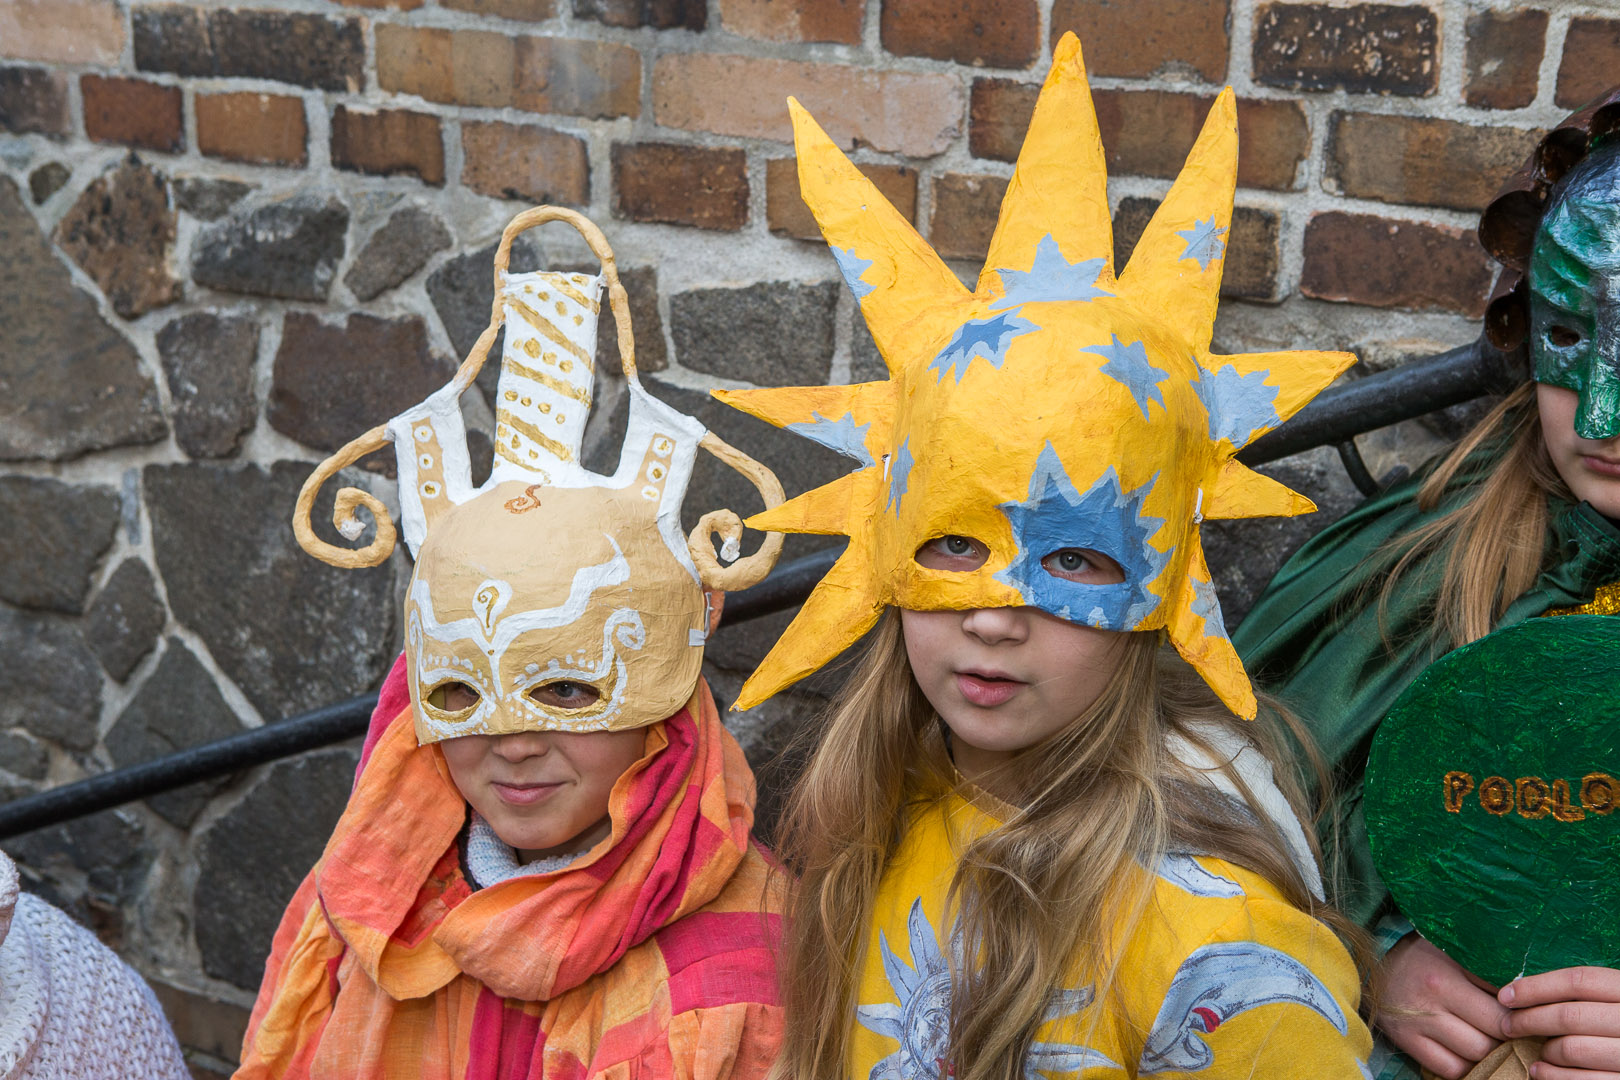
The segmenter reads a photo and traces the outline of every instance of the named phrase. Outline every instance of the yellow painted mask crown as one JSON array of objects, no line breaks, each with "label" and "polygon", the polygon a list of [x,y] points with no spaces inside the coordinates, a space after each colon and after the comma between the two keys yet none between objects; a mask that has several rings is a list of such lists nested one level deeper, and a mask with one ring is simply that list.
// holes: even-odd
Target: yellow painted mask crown
[{"label": "yellow painted mask crown", "polygon": [[[1104,155],[1077,38],[1067,33],[1057,46],[976,289],[970,291],[797,103],[791,100],[801,189],[888,365],[888,379],[859,385],[714,391],[724,402],[853,457],[862,469],[748,520],[757,529],[850,535],[850,545],[739,695],[738,708],[749,708],[819,668],[866,632],[888,604],[918,610],[1031,605],[1080,624],[1119,631],[1162,630],[1234,713],[1253,717],[1255,696],[1225,629],[1198,534],[1201,520],[1311,513],[1311,501],[1234,460],[1235,452],[1292,415],[1354,361],[1352,354],[1310,351],[1214,356],[1210,348],[1233,203],[1238,155],[1233,91],[1220,94],[1177,181],[1150,222],[1124,272],[1115,273]],[[1124,568],[1123,584],[1081,584],[1047,573],[1041,562],[1063,547],[1101,551]],[[972,537],[991,551],[985,565],[971,572],[927,569],[914,560],[921,545],[945,535]]]}]

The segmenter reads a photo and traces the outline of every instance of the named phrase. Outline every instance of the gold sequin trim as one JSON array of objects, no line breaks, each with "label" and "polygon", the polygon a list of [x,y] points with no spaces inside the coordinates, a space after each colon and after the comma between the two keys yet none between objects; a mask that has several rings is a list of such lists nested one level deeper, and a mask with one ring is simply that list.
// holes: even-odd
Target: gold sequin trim
[{"label": "gold sequin trim", "polygon": [[1586,604],[1577,606],[1550,609],[1543,614],[1547,616],[1580,615],[1590,614],[1605,615],[1620,615],[1620,582],[1597,587],[1593,600]]}]

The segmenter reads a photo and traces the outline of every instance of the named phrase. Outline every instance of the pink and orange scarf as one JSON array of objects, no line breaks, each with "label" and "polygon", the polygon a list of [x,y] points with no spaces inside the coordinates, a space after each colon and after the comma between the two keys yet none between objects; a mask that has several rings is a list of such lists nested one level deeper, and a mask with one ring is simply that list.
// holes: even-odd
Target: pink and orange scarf
[{"label": "pink and orange scarf", "polygon": [[564,869],[475,890],[462,871],[458,841],[468,812],[436,746],[417,746],[397,665],[378,707],[394,714],[371,738],[352,798],[321,859],[295,895],[278,930],[247,1034],[239,1077],[365,1080],[562,1080],[641,1077],[762,1078],[779,1046],[781,1027],[774,959],[780,902],[765,855],[749,839],[754,799],[753,777],[739,747],[721,724],[706,682],[680,713],[647,729],[645,754],[615,786],[610,803],[612,835]]}]

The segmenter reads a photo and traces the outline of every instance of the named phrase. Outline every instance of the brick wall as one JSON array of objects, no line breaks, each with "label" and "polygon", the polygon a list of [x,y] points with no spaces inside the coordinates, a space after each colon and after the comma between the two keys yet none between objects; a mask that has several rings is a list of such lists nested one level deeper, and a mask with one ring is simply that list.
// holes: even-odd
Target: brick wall
[{"label": "brick wall", "polygon": [[[21,794],[345,698],[375,686],[399,644],[394,608],[406,563],[343,574],[302,556],[284,523],[311,461],[440,385],[484,324],[492,243],[512,212],[539,200],[580,207],[601,223],[621,255],[649,386],[778,468],[790,492],[833,478],[841,466],[705,399],[708,387],[872,378],[879,362],[797,193],[784,97],[795,94],[964,276],[976,274],[1054,39],[1069,28],[1082,35],[1110,162],[1121,259],[1162,197],[1218,88],[1237,88],[1243,159],[1217,348],[1350,347],[1374,370],[1473,339],[1492,273],[1472,234],[1477,212],[1543,128],[1620,76],[1620,18],[1609,1],[1317,3],[1216,0],[293,0],[201,5],[90,0],[0,0],[0,395],[0,647],[23,660],[0,667],[0,797]],[[88,921],[155,979],[203,1073],[229,1059],[275,916],[340,809],[354,750],[340,747],[11,842],[36,887]],[[1282,556],[1315,526],[1308,521],[1224,527],[1210,542],[1232,618],[1239,616]],[[1374,472],[1423,459],[1467,417],[1449,414],[1363,438]],[[724,631],[711,650],[711,681],[727,699],[784,623],[781,618]],[[758,761],[815,706],[822,684],[734,722]],[[1321,451],[1274,467],[1336,514],[1354,493]],[[614,456],[622,388],[604,375],[588,444],[598,464]],[[742,485],[710,469],[695,477],[691,510],[753,506]],[[567,235],[543,233],[519,259],[585,266],[588,254]],[[466,411],[485,455],[492,417],[488,401],[470,393]],[[391,466],[380,462],[359,480],[391,498]]]}]

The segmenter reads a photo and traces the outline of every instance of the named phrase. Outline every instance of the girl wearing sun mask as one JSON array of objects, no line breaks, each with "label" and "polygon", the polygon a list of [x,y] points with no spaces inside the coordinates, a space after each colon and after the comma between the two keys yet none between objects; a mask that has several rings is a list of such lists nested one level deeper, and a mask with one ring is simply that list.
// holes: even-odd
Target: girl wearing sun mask
[{"label": "girl wearing sun mask", "polygon": [[1511,393],[1443,458],[1347,515],[1307,543],[1283,566],[1235,638],[1259,682],[1302,710],[1323,750],[1349,782],[1331,823],[1348,915],[1378,931],[1386,989],[1378,1027],[1400,1051],[1383,1075],[1416,1078],[1420,1064],[1447,1080],[1464,1075],[1506,1037],[1550,1036],[1542,1061],[1531,1066],[1535,1080],[1578,1080],[1620,1074],[1620,972],[1590,967],[1545,973],[1499,988],[1484,985],[1417,934],[1393,902],[1373,866],[1361,798],[1361,776],[1377,726],[1404,689],[1437,658],[1498,628],[1548,614],[1620,614],[1620,89],[1560,123],[1486,211],[1479,228],[1482,242],[1506,267],[1485,323],[1492,343],[1507,350],[1528,342],[1533,378]]},{"label": "girl wearing sun mask", "polygon": [[[626,300],[603,234],[575,212],[542,207],[515,218],[497,251],[492,322],[453,382],[420,405],[351,443],[314,473],[300,497],[294,528],[309,553],[340,566],[376,565],[392,550],[394,527],[381,503],[354,488],[340,491],[333,522],[346,537],[359,538],[354,506],[369,507],[379,535],[358,552],[322,542],[309,527],[314,492],[340,468],[390,440],[397,446],[403,531],[416,561],[404,608],[406,652],[381,693],[384,719],[327,849],[284,915],[247,1033],[239,1077],[349,1080],[644,1077],[762,1078],[777,1052],[781,1027],[774,971],[777,902],[761,852],[749,841],[755,785],[739,747],[722,726],[699,665],[725,589],[745,588],[769,572],[782,538],[769,536],[760,553],[722,569],[711,544],[718,533],[733,559],[742,524],[727,510],[706,515],[689,539],[680,532],[680,506],[699,447],[752,478],[769,507],[782,495],[772,474],[643,390],[636,376]],[[613,306],[631,405],[620,465],[612,477],[586,472],[577,459],[591,397],[597,319],[604,282]],[[573,224],[603,260],[603,275],[505,272],[512,241],[521,230],[557,218]],[[459,403],[504,322],[505,350],[497,391],[495,466],[486,484],[473,488]]]},{"label": "girl wearing sun mask", "polygon": [[796,103],[793,107],[801,188],[888,364],[888,380],[860,385],[715,392],[725,401],[856,459],[858,471],[750,520],[761,529],[849,534],[850,545],[739,696],[744,709],[813,671],[871,630],[865,657],[843,691],[789,809],[783,854],[802,876],[789,910],[783,957],[787,1033],[779,1077],[985,1080],[1189,1074],[1214,1077],[1360,1077],[1371,1039],[1358,1015],[1358,970],[1326,918],[1315,859],[1290,798],[1292,776],[1272,767],[1272,741],[1225,631],[1198,538],[1202,519],[1308,512],[1308,501],[1233,461],[1235,451],[1294,412],[1352,360],[1338,353],[1213,356],[1208,352],[1235,185],[1236,129],[1232,92],[1220,96],[1183,172],[1120,275],[1114,273],[1103,154],[1077,40],[1065,34],[1040,97],[977,289],[970,292]]}]

